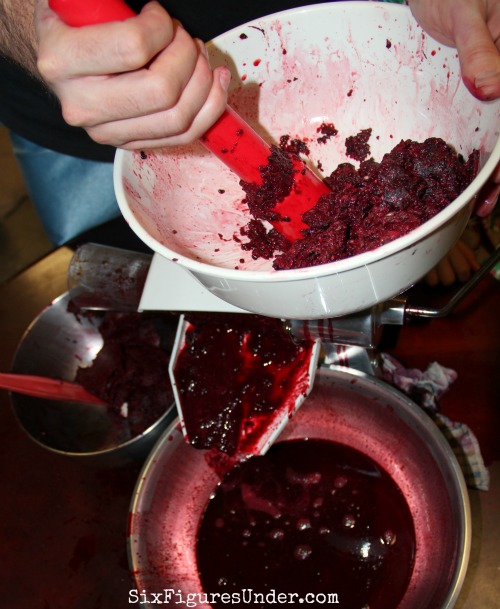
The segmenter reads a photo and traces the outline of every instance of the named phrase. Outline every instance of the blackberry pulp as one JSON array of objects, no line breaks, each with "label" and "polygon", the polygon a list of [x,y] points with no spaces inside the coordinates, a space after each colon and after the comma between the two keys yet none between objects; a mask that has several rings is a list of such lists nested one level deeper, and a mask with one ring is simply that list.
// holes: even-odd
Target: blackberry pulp
[{"label": "blackberry pulp", "polygon": [[311,356],[312,342],[306,341],[297,345],[286,332],[280,320],[254,315],[193,313],[185,317],[191,324],[186,333],[185,344],[178,355],[175,367],[175,375],[188,437],[192,445],[201,449],[216,449],[230,455],[240,452],[251,452],[258,444],[277,412],[288,406],[290,396],[296,397],[305,392],[309,384],[307,364]]},{"label": "blackberry pulp", "polygon": [[292,148],[286,139],[282,148],[274,148],[268,166],[262,170],[263,185],[259,187],[241,182],[246,195],[245,201],[253,218],[241,231],[241,236],[247,240],[241,245],[243,250],[252,252],[252,257],[272,259],[275,270],[302,268],[337,261],[375,249],[414,230],[436,215],[461,194],[476,176],[479,165],[479,153],[475,149],[466,161],[441,138],[429,138],[423,142],[403,140],[377,162],[370,156],[370,128],[346,139],[347,155],[360,162],[358,167],[346,162],[339,165],[324,181],[332,192],[321,197],[315,206],[302,215],[302,219],[307,227],[293,244],[286,240],[275,228],[268,230],[262,222],[267,220],[287,222],[287,218],[279,218],[279,204],[293,179],[290,157],[304,151],[296,144]]}]

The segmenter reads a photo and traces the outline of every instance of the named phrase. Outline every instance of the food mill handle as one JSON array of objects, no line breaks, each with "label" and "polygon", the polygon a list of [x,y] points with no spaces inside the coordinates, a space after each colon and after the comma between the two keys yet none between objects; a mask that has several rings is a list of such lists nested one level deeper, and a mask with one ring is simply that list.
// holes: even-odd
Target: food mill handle
[{"label": "food mill handle", "polygon": [[407,304],[405,311],[405,315],[409,317],[432,318],[441,318],[446,316],[451,313],[454,309],[476,286],[493,267],[500,262],[500,246],[494,250],[467,282],[462,285],[445,305],[440,308]]},{"label": "food mill handle", "polygon": [[[246,182],[258,183],[262,180],[259,167],[267,165],[270,149],[269,145],[233,110],[228,108],[213,126],[200,138],[200,142],[216,156],[237,175]],[[122,21],[137,14],[121,0],[49,0],[49,7],[68,25],[77,27],[113,21]]]}]

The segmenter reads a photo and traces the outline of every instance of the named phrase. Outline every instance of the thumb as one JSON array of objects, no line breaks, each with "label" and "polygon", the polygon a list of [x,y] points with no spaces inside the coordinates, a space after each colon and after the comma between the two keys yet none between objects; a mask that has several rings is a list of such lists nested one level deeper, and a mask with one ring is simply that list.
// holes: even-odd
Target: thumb
[{"label": "thumb", "polygon": [[474,96],[482,100],[492,100],[500,97],[500,54],[493,41],[492,36],[481,14],[477,11],[466,11],[462,18],[466,18],[467,27],[456,27],[455,43],[459,54],[462,76],[465,84]]},{"label": "thumb", "polygon": [[490,181],[482,188],[477,198],[475,206],[475,213],[482,218],[487,217],[492,212],[496,205],[500,194],[500,184]]}]

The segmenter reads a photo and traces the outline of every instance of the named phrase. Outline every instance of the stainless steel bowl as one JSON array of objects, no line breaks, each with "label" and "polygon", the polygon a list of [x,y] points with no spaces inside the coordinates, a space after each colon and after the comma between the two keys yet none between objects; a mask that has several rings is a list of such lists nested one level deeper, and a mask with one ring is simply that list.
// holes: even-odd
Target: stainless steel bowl
[{"label": "stainless steel bowl", "polygon": [[[176,415],[174,403],[155,423],[138,435],[132,435],[126,419],[117,422],[117,416],[111,416],[108,407],[99,405],[42,399],[13,393],[11,397],[12,407],[21,426],[31,438],[44,447],[58,454],[86,459],[91,461],[105,457],[113,464],[146,457],[151,448]],[[67,309],[71,296],[67,293],[61,296],[37,316],[27,329],[18,346],[11,370],[16,373],[39,375],[73,381],[78,367],[90,365],[104,343],[98,328],[102,319],[97,313],[90,316],[76,316]],[[172,344],[178,322],[178,316],[172,316]]]},{"label": "stainless steel bowl", "polygon": [[[463,583],[469,558],[471,535],[468,496],[461,470],[447,442],[426,414],[398,391],[376,379],[355,371],[321,369],[309,397],[285,429],[279,441],[303,438],[331,439],[352,447],[366,454],[387,471],[402,490],[412,513],[416,535],[415,565],[409,586],[398,609],[450,609],[454,606]],[[137,486],[131,508],[129,539],[130,564],[139,590],[158,592],[168,589],[180,590],[182,594],[202,593],[196,562],[196,541],[199,522],[208,500],[219,480],[216,471],[210,467],[205,451],[195,450],[184,442],[179,424],[175,421],[156,446],[145,465]]]}]

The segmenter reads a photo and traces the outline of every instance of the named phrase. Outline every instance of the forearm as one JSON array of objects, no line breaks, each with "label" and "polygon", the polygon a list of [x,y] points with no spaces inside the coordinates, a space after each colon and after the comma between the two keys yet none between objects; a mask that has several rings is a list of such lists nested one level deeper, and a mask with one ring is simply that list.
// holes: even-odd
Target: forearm
[{"label": "forearm", "polygon": [[0,0],[0,53],[10,58],[15,61],[35,76],[39,77],[36,65],[36,52],[37,46],[34,22],[34,8],[35,0]]}]

